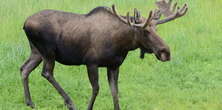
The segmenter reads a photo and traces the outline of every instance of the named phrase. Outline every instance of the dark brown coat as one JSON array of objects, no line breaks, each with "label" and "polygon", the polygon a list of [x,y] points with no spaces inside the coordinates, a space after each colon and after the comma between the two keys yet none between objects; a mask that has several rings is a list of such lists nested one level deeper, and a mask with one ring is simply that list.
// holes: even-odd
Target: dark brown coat
[{"label": "dark brown coat", "polygon": [[45,10],[37,13],[31,16],[25,21],[24,30],[30,43],[31,51],[30,58],[25,62],[21,68],[25,95],[26,104],[34,108],[30,95],[28,83],[28,76],[43,60],[43,67],[42,76],[48,80],[56,89],[60,95],[64,98],[65,103],[70,110],[76,110],[71,99],[64,91],[60,85],[56,81],[53,76],[53,72],[55,61],[57,61],[62,64],[69,65],[86,65],[90,82],[93,89],[91,99],[88,106],[88,110],[92,110],[94,102],[99,91],[98,76],[98,67],[106,67],[110,88],[112,93],[115,110],[119,110],[118,89],[118,80],[119,68],[126,57],[129,51],[141,48],[150,52],[153,52],[159,60],[164,61],[170,60],[170,53],[169,48],[156,33],[154,28],[152,28],[152,23],[143,28],[138,26],[131,26],[124,22],[109,9],[105,7],[98,7],[86,14],[78,14],[52,10]]}]

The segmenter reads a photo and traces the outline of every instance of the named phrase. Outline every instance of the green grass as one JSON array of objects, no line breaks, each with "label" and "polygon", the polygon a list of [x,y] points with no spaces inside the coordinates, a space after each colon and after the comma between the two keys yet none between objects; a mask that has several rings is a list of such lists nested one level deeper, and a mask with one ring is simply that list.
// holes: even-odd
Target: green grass
[{"label": "green grass", "polygon": [[[144,60],[139,60],[139,51],[130,52],[128,57],[121,67],[119,82],[120,96],[120,102],[122,110],[222,110],[222,18],[221,0],[176,0],[181,4],[185,2],[189,3],[189,12],[185,17],[158,27],[158,32],[170,47],[172,52],[172,61],[165,63],[160,62],[152,55],[147,55]],[[130,10],[132,14],[132,11],[135,6],[142,12],[143,16],[147,16],[148,11],[155,8],[153,0],[74,0],[1,0],[0,5],[0,95],[0,110],[32,110],[24,105],[23,93],[23,89],[20,76],[19,68],[28,57],[30,52],[28,42],[22,29],[23,24],[26,18],[36,12],[43,9],[54,9],[80,13],[86,13],[96,6],[111,6],[113,3],[117,5],[118,11],[123,14]],[[84,66],[64,66],[60,64],[56,64],[55,72],[55,76],[67,93],[71,96],[79,110],[86,110],[88,100],[91,94],[91,89]],[[40,75],[42,66],[40,66],[30,75],[30,87],[34,103],[36,104],[36,110],[66,110],[62,99],[52,86]],[[95,104],[94,110],[113,110],[112,99],[106,78],[106,69],[100,69],[100,82],[101,88]]]}]

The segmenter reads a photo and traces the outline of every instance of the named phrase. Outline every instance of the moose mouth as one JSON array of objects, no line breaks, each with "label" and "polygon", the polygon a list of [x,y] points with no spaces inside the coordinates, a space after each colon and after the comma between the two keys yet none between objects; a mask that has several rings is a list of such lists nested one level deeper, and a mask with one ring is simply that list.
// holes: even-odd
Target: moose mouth
[{"label": "moose mouth", "polygon": [[156,52],[158,53],[154,55],[157,57],[158,61],[159,60],[163,62],[170,61],[170,54],[167,52]]}]

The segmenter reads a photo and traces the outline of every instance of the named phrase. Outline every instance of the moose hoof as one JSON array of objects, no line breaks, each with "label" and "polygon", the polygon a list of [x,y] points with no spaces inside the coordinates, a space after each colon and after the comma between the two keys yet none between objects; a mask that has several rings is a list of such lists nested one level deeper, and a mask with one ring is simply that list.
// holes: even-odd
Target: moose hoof
[{"label": "moose hoof", "polygon": [[71,107],[72,106],[68,106],[68,109],[71,110],[76,110],[73,106]]},{"label": "moose hoof", "polygon": [[76,110],[73,103],[70,101],[65,101],[65,105],[67,106],[69,110]]},{"label": "moose hoof", "polygon": [[26,102],[26,105],[32,108],[36,108],[35,107],[34,103],[30,102]]},{"label": "moose hoof", "polygon": [[69,110],[77,110],[74,108],[69,108]]}]

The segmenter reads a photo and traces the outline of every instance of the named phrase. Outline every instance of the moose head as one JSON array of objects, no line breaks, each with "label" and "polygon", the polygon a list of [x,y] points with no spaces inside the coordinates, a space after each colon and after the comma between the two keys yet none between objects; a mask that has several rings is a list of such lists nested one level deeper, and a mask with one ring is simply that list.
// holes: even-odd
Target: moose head
[{"label": "moose head", "polygon": [[[153,26],[156,30],[156,26],[159,24],[163,24],[170,21],[175,20],[177,18],[181,17],[185,15],[188,9],[188,5],[186,4],[185,3],[181,9],[178,5],[177,7],[177,3],[176,1],[173,5],[172,2],[172,0],[158,0],[160,1],[156,1],[156,5],[158,8],[154,10],[153,21]],[[151,51],[147,51],[146,49],[141,48],[140,51],[140,58],[143,59],[146,52],[147,53],[152,53]],[[144,18],[142,17],[134,17],[135,19],[133,20],[138,21],[144,21]],[[140,15],[139,11],[134,11],[134,15]],[[160,20],[160,19],[162,15],[165,17],[164,19]],[[137,10],[136,8],[135,10]]]},{"label": "moose head", "polygon": [[[157,25],[166,23],[175,19],[181,17],[187,13],[188,8],[187,4],[183,4],[185,5],[181,8],[177,7],[177,9],[175,12],[175,8],[177,3],[173,6],[173,10],[170,10],[170,8],[163,8],[166,7],[171,7],[171,0],[168,2],[164,0],[162,1],[160,1],[156,2],[156,3],[159,8],[149,12],[149,15],[147,19],[139,16],[141,15],[137,9],[134,9],[134,16],[132,17],[129,16],[129,11],[126,16],[127,17],[119,16],[117,13],[114,5],[112,6],[112,10],[115,15],[124,22],[128,24],[138,30],[139,34],[135,34],[135,36],[137,39],[139,46],[140,50],[141,48],[141,53],[140,57],[143,58],[145,53],[154,53],[158,60],[163,61],[169,61],[170,59],[170,51],[169,47],[168,47],[157,33],[156,30]],[[164,19],[160,19],[162,14],[166,17]],[[166,14],[166,13],[170,13],[171,14]],[[133,17],[133,21],[132,19]]]}]

